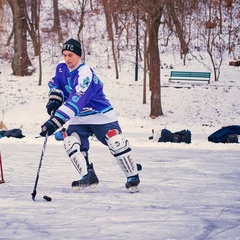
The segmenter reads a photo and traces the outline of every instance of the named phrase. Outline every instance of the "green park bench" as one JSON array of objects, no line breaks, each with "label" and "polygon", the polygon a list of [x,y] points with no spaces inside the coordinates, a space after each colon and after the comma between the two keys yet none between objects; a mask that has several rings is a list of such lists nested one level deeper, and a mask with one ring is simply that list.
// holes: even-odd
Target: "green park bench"
[{"label": "green park bench", "polygon": [[171,71],[170,78],[169,77],[169,82],[186,83],[192,82],[193,83],[205,83],[209,84],[210,83],[210,79],[211,73],[209,72],[197,72],[179,71]]}]

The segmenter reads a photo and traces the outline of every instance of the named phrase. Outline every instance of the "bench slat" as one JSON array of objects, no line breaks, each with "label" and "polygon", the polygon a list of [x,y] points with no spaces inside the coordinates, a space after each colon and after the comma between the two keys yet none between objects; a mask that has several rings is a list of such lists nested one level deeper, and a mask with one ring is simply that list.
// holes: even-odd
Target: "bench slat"
[{"label": "bench slat", "polygon": [[169,82],[174,81],[200,81],[198,82],[207,81],[209,83],[210,83],[210,79],[211,73],[209,72],[196,72],[178,71],[171,71],[170,75]]}]

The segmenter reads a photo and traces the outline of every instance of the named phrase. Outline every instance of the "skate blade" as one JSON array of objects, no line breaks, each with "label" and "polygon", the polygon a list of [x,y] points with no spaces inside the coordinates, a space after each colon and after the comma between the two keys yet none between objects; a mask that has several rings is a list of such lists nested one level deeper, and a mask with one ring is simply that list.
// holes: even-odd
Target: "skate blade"
[{"label": "skate blade", "polygon": [[74,191],[79,192],[94,192],[98,190],[99,188],[98,184],[93,184],[89,186],[76,186],[72,187]]},{"label": "skate blade", "polygon": [[129,187],[128,189],[130,192],[131,193],[135,193],[140,191],[140,188],[137,186],[131,186],[133,187]]}]

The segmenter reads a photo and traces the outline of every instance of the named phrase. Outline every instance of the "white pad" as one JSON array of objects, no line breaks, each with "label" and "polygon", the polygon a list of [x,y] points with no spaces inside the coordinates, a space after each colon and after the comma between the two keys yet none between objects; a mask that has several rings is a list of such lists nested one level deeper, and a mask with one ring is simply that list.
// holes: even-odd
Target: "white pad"
[{"label": "white pad", "polygon": [[110,130],[106,135],[106,141],[111,152],[115,157],[117,161],[118,164],[126,176],[127,177],[133,176],[137,174],[138,174],[137,166],[135,161],[132,158],[130,152],[131,154],[131,149],[129,143],[124,137],[118,130],[114,129],[115,130]]},{"label": "white pad", "polygon": [[64,138],[64,146],[67,153],[70,159],[74,166],[80,174],[81,176],[82,177],[87,174],[87,168],[86,161],[83,155],[80,151],[80,144],[78,140],[75,136],[68,136]]}]

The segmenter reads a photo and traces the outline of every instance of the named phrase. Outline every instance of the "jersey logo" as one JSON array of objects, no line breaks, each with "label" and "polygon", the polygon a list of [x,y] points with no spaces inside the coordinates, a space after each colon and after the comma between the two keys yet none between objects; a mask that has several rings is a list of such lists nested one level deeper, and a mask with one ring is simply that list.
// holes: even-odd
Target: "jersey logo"
[{"label": "jersey logo", "polygon": [[97,84],[99,80],[97,76],[95,75],[94,74],[93,80],[95,84]]},{"label": "jersey logo", "polygon": [[72,100],[74,103],[78,102],[78,101],[80,97],[78,96],[74,96],[73,95]]},{"label": "jersey logo", "polygon": [[90,82],[90,78],[88,77],[87,77],[82,81],[84,82],[79,85],[83,88],[84,88],[89,86]]},{"label": "jersey logo", "polygon": [[66,85],[65,84],[65,88],[68,93],[71,93],[72,89],[70,86]]},{"label": "jersey logo", "polygon": [[72,89],[73,90],[71,86],[72,84],[71,83],[71,79],[69,76],[67,79],[68,83],[68,85],[65,85],[65,88],[68,93],[71,93]]}]

